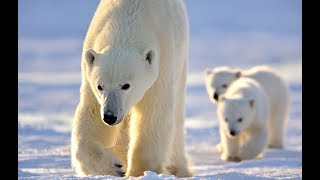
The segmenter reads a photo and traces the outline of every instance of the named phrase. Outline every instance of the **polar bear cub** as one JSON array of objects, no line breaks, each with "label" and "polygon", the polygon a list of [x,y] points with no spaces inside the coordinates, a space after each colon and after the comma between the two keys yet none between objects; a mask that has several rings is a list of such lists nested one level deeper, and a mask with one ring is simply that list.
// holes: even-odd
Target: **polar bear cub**
[{"label": "polar bear cub", "polygon": [[255,80],[248,78],[241,78],[232,83],[224,95],[220,97],[217,112],[220,123],[220,129],[221,145],[223,150],[220,158],[223,160],[232,161],[238,161],[252,159],[263,155],[263,151],[267,145],[268,141],[268,129],[267,124],[269,117],[269,104],[268,99],[262,87]]},{"label": "polar bear cub", "polygon": [[251,68],[247,70],[244,70],[223,66],[219,67],[205,70],[205,82],[207,91],[211,101],[215,103],[219,101],[219,96],[223,95],[231,85],[234,81],[241,77],[247,77],[253,79],[259,83],[264,90],[266,94],[270,104],[270,120],[268,121],[269,139],[268,144],[270,148],[283,148],[284,140],[285,133],[289,115],[289,93],[288,88],[286,83],[280,75],[273,69],[267,66],[256,66]]}]

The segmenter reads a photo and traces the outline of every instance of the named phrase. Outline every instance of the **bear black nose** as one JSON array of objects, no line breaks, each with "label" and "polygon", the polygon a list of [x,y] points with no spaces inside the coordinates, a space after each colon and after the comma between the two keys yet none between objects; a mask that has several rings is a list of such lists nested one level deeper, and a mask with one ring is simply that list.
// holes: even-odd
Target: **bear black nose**
[{"label": "bear black nose", "polygon": [[117,119],[117,116],[115,116],[110,112],[106,112],[108,113],[104,114],[104,116],[103,120],[106,124],[111,125],[115,123]]},{"label": "bear black nose", "polygon": [[214,93],[214,98],[217,102],[218,100],[218,94],[216,93]]},{"label": "bear black nose", "polygon": [[234,130],[230,130],[230,135],[235,136],[236,134],[236,133]]}]

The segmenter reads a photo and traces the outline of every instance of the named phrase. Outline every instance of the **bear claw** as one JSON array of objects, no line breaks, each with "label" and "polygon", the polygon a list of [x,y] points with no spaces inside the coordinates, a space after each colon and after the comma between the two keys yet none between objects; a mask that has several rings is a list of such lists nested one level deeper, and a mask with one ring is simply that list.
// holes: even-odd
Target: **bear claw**
[{"label": "bear claw", "polygon": [[119,168],[123,167],[122,166],[121,164],[114,163],[114,167],[115,166]]},{"label": "bear claw", "polygon": [[118,175],[119,174],[122,178],[123,176],[124,178],[125,172],[120,171],[116,171]]}]

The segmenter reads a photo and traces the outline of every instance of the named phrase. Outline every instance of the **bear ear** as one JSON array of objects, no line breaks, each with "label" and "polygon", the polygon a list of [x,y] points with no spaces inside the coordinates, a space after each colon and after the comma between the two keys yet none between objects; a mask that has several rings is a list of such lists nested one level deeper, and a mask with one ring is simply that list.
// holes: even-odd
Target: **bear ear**
[{"label": "bear ear", "polygon": [[206,68],[205,71],[205,75],[207,76],[211,74],[212,74],[212,70],[208,68]]},{"label": "bear ear", "polygon": [[241,71],[239,69],[237,72],[236,70],[235,77],[237,80],[241,75]]},{"label": "bear ear", "polygon": [[152,50],[147,50],[145,54],[145,61],[149,63],[147,64],[151,64],[150,65],[153,63],[155,56],[155,52]]},{"label": "bear ear", "polygon": [[97,56],[97,53],[92,49],[88,49],[85,54],[85,58],[87,62],[87,63],[89,66],[93,65],[94,62]]},{"label": "bear ear", "polygon": [[252,98],[250,101],[249,99],[249,104],[250,108],[253,108],[255,104],[255,102]]}]

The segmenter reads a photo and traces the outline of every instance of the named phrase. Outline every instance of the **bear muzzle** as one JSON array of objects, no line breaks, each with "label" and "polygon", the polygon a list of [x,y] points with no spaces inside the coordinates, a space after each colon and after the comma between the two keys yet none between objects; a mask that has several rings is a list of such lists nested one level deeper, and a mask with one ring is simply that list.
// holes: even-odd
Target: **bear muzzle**
[{"label": "bear muzzle", "polygon": [[238,133],[234,130],[230,130],[230,132],[229,132],[231,136],[236,136],[237,134]]},{"label": "bear muzzle", "polygon": [[240,132],[234,129],[230,129],[226,131],[227,134],[229,138],[235,138],[239,133]]}]

